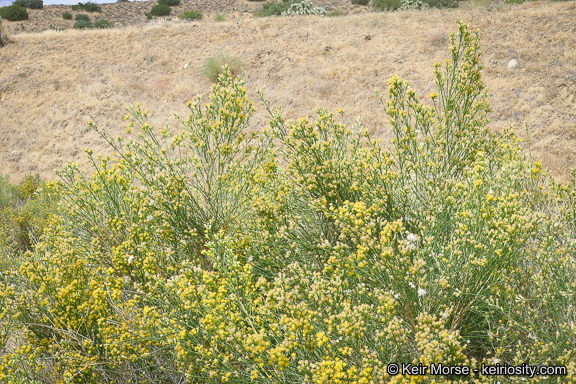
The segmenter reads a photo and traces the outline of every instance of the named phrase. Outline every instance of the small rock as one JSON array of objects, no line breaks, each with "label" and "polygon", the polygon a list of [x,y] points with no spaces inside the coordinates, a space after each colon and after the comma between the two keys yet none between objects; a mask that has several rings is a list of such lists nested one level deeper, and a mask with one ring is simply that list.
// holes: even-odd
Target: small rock
[{"label": "small rock", "polygon": [[508,69],[511,70],[509,69],[514,69],[518,64],[517,60],[513,59],[511,60],[510,60],[507,66]]},{"label": "small rock", "polygon": [[19,66],[18,65],[17,70],[20,70],[22,68]]},{"label": "small rock", "polygon": [[365,40],[368,40],[366,41],[371,40],[371,35],[365,35]]},{"label": "small rock", "polygon": [[332,50],[334,48],[330,46],[326,46],[324,49],[325,52],[328,52]]},{"label": "small rock", "polygon": [[183,68],[186,69],[188,66],[187,62],[186,65],[185,63]]}]

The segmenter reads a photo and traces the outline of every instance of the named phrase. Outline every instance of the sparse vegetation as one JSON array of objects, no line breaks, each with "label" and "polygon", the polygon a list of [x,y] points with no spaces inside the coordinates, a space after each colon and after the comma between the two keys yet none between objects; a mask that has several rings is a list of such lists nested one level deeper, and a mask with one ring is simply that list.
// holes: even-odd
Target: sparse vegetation
[{"label": "sparse vegetation", "polygon": [[164,4],[170,6],[176,6],[180,5],[181,0],[158,0],[159,5],[160,4]]},{"label": "sparse vegetation", "polygon": [[19,21],[28,19],[29,16],[26,8],[20,6],[14,5],[4,7],[0,7],[0,17],[7,20],[12,21]]},{"label": "sparse vegetation", "polygon": [[73,17],[72,13],[71,13],[67,11],[63,12],[62,15],[63,19],[68,20],[72,20],[73,18]]},{"label": "sparse vegetation", "polygon": [[178,17],[178,18],[186,20],[198,20],[202,19],[203,16],[201,11],[195,10],[189,10],[181,13]]},{"label": "sparse vegetation", "polygon": [[12,4],[19,6],[31,9],[43,9],[44,3],[43,5],[43,0],[17,0]]},{"label": "sparse vegetation", "polygon": [[[131,139],[117,138],[90,124],[115,151],[117,156],[99,158],[86,151],[94,172],[89,176],[72,163],[61,172],[58,213],[48,220],[42,240],[16,262],[8,258],[0,277],[0,350],[11,335],[20,335],[0,361],[0,380],[81,383],[289,383],[388,382],[390,361],[478,368],[482,364],[563,366],[565,374],[536,378],[549,383],[574,382],[576,297],[576,169],[564,185],[547,175],[541,164],[526,157],[512,128],[494,135],[488,128],[488,93],[481,79],[479,36],[460,23],[451,39],[447,62],[433,69],[437,88],[425,105],[406,81],[394,76],[388,83],[387,96],[379,95],[391,123],[393,142],[385,148],[359,124],[348,128],[344,123],[345,112],[317,109],[318,119],[287,120],[260,94],[270,118],[265,130],[248,135],[255,108],[241,79],[235,79],[226,68],[207,101],[200,97],[188,105],[189,115],[178,118],[180,129],[152,127],[147,112],[138,105],[127,109]],[[437,375],[422,382],[453,383],[454,377]],[[472,380],[480,384],[494,383],[494,377],[479,375]],[[415,377],[400,373],[393,382],[412,383]],[[6,199],[0,179],[0,208]]]},{"label": "sparse vegetation", "polygon": [[209,79],[213,82],[217,82],[220,75],[224,72],[224,68],[227,67],[232,77],[236,77],[241,74],[242,68],[242,63],[238,58],[221,53],[217,56],[208,58],[204,61],[203,68],[203,74]]},{"label": "sparse vegetation", "polygon": [[226,21],[226,17],[223,14],[217,13],[215,15],[214,13],[213,20],[216,22],[221,22]]},{"label": "sparse vegetation", "polygon": [[351,0],[352,5],[353,4],[362,5],[368,5],[370,1],[371,0]]},{"label": "sparse vegetation", "polygon": [[153,6],[150,12],[150,15],[155,16],[166,16],[171,14],[172,9],[170,6],[163,4],[158,4],[154,6]]},{"label": "sparse vegetation", "polygon": [[327,11],[326,16],[331,17],[338,17],[347,15],[347,12],[344,10],[340,8],[329,8]]},{"label": "sparse vegetation", "polygon": [[104,29],[113,28],[113,24],[107,20],[103,19],[102,19],[94,22],[93,26],[97,29]]}]

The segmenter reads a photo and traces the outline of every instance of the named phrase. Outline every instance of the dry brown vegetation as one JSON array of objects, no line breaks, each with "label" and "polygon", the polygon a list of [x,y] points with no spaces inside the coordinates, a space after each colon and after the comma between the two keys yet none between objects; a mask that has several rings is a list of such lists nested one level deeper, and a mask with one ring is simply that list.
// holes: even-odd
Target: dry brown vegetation
[{"label": "dry brown vegetation", "polygon": [[[33,171],[49,179],[57,178],[53,172],[70,160],[86,165],[84,148],[91,148],[97,153],[109,153],[110,149],[101,138],[86,126],[88,120],[115,134],[124,133],[123,106],[139,102],[151,111],[151,121],[159,126],[166,122],[174,126],[173,111],[185,115],[187,103],[197,94],[209,94],[211,82],[201,75],[204,58],[221,52],[238,57],[244,64],[244,74],[252,99],[257,100],[256,90],[261,89],[274,106],[282,106],[286,118],[313,117],[316,106],[345,110],[345,119],[349,124],[361,117],[370,132],[386,141],[390,134],[386,116],[373,88],[387,89],[387,81],[394,73],[408,80],[425,100],[433,89],[432,64],[446,58],[449,32],[456,29],[456,20],[463,19],[482,34],[484,79],[488,87],[493,111],[491,127],[496,131],[513,124],[525,138],[524,121],[531,127],[531,153],[563,180],[576,161],[576,3],[533,2],[518,6],[483,7],[466,4],[455,10],[410,11],[391,13],[369,13],[367,7],[349,7],[350,13],[347,17],[329,18],[312,17],[251,19],[244,10],[262,3],[233,3],[226,14],[228,21],[216,23],[206,17],[202,22],[186,23],[158,21],[145,25],[144,13],[153,3],[105,4],[103,14],[91,14],[120,24],[142,22],[140,26],[103,30],[11,34],[12,43],[0,50],[0,162],[3,174],[8,172],[14,181]],[[26,30],[43,27],[34,19],[38,11],[58,15],[60,24],[71,23],[62,19],[60,14],[70,6],[47,6],[44,10],[31,12],[31,19],[24,23]],[[261,106],[253,121],[254,129],[265,126],[267,116]],[[203,7],[186,3],[173,11],[176,16],[181,10]],[[513,71],[506,68],[512,58],[520,63]],[[21,23],[5,23],[10,32]]]}]

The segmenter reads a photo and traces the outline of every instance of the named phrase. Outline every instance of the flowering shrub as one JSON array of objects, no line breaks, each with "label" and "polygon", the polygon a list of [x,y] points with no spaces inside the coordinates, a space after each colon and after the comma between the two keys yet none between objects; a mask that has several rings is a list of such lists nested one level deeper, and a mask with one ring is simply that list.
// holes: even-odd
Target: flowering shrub
[{"label": "flowering shrub", "polygon": [[[559,184],[525,156],[512,128],[496,135],[487,130],[489,106],[481,75],[479,37],[461,23],[451,38],[450,59],[434,71],[438,91],[431,95],[432,105],[423,104],[408,83],[394,76],[389,82],[387,101],[381,96],[392,125],[394,140],[386,150],[360,126],[346,127],[339,116],[319,108],[317,120],[287,121],[261,97],[270,115],[270,128],[252,136],[245,133],[255,109],[240,79],[235,79],[226,67],[206,104],[197,98],[178,130],[152,128],[142,107],[129,108],[128,134],[135,130],[134,139],[113,138],[92,124],[117,152],[113,157],[96,158],[87,151],[95,173],[87,175],[71,164],[62,173],[60,215],[52,220],[43,240],[20,268],[19,283],[0,291],[1,325],[9,319],[16,331],[0,365],[0,380],[19,378],[77,383],[146,382],[162,383],[283,382],[324,383],[432,382],[427,376],[388,375],[388,362],[458,365],[489,363],[565,365],[569,376],[547,379],[559,382],[576,379],[575,289],[576,255],[576,170],[568,184]],[[475,382],[493,383],[493,377],[477,376]],[[450,376],[437,376],[433,382],[453,382]]]}]

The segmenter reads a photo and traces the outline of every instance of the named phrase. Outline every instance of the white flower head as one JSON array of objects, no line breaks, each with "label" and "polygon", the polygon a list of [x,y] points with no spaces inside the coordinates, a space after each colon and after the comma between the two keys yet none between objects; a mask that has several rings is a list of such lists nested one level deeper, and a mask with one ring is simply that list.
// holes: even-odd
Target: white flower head
[{"label": "white flower head", "polygon": [[427,294],[426,290],[420,287],[419,287],[417,291],[419,297],[421,297]]},{"label": "white flower head", "polygon": [[413,288],[416,288],[414,284],[411,282],[409,282],[409,286]]},{"label": "white flower head", "polygon": [[410,242],[414,243],[418,241],[418,237],[414,234],[410,233],[408,233],[407,237],[407,241]]},{"label": "white flower head", "polygon": [[131,264],[134,259],[134,256],[132,255],[130,256],[129,257],[127,261],[128,264]]},{"label": "white flower head", "polygon": [[149,222],[153,220],[153,216],[152,215],[148,215],[147,217],[147,221]]}]

